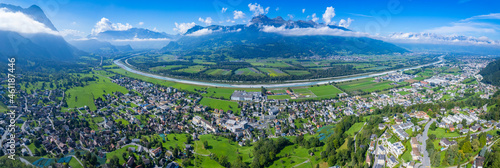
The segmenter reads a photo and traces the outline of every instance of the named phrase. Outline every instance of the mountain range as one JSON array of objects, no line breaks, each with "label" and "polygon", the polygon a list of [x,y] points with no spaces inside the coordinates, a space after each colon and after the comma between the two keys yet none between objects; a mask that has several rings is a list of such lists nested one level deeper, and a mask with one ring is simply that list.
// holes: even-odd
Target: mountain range
[{"label": "mountain range", "polygon": [[[350,35],[356,33],[346,28],[332,25],[326,25],[310,21],[304,21],[300,20],[296,21],[289,20],[287,21],[280,17],[270,18],[264,15],[255,16],[247,25],[238,24],[240,25],[226,26],[214,25],[205,27],[199,26],[195,26],[188,30],[179,40],[170,43],[161,50],[165,51],[174,52],[179,52],[187,55],[191,54],[204,55],[214,53],[225,53],[235,58],[275,57],[311,56],[315,55],[324,56],[344,53],[351,54],[381,54],[404,53],[409,51],[392,44],[379,40],[374,39],[367,37]],[[298,35],[283,34],[279,32],[268,32],[266,28],[273,28],[280,31],[285,31],[311,32],[314,34]],[[335,35],[331,35],[320,32],[322,31],[337,33]],[[319,32],[317,35],[313,33]]]},{"label": "mountain range", "polygon": [[79,39],[65,39],[58,34],[58,30],[46,16],[41,8],[35,5],[26,8],[5,4],[0,4],[0,9],[5,9],[11,12],[20,12],[43,25],[55,33],[25,33],[14,30],[0,30],[0,57],[20,56],[27,59],[54,60],[71,61],[86,53],[109,54],[132,51],[138,49],[159,49],[163,52],[174,52],[180,55],[203,55],[207,56],[216,54],[238,58],[273,57],[317,56],[360,54],[382,54],[405,53],[411,51],[446,52],[466,52],[484,54],[496,54],[500,52],[500,42],[483,37],[478,38],[462,36],[444,36],[431,33],[395,33],[384,38],[377,38],[336,25],[327,25],[309,20],[285,20],[281,17],[271,18],[264,15],[255,16],[246,24],[239,24],[227,26],[219,25],[202,26],[196,25],[180,35],[172,35],[143,28],[132,28],[125,30],[108,30]]}]

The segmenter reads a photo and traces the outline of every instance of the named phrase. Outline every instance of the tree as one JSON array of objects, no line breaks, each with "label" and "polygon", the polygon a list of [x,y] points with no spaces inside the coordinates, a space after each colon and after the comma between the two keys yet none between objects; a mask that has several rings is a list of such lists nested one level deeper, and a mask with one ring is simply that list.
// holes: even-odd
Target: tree
[{"label": "tree", "polygon": [[221,165],[225,167],[228,167],[229,163],[227,157],[228,156],[222,155],[218,158],[218,163]]},{"label": "tree", "polygon": [[428,135],[429,139],[435,140],[436,139],[436,135],[434,134],[430,134]]},{"label": "tree", "polygon": [[471,153],[472,151],[472,146],[470,142],[471,141],[466,140],[468,141],[464,141],[466,142],[461,146],[461,150],[465,153]]},{"label": "tree", "polygon": [[240,156],[238,156],[236,160],[232,165],[231,167],[234,168],[246,168],[248,167],[245,162],[242,161],[242,157]]},{"label": "tree", "polygon": [[191,144],[193,139],[192,136],[193,135],[187,134],[187,144]]},{"label": "tree", "polygon": [[485,145],[487,141],[486,138],[486,134],[485,133],[481,133],[479,136],[479,140],[480,144],[481,147]]},{"label": "tree", "polygon": [[204,149],[208,149],[209,146],[208,141],[204,140],[203,143],[203,145]]},{"label": "tree", "polygon": [[187,159],[183,159],[182,161],[182,165],[185,167],[190,166],[191,165],[191,161],[190,160],[186,158]]},{"label": "tree", "polygon": [[472,142],[472,150],[475,151],[480,150],[478,149],[482,146],[479,145],[481,145],[478,139],[474,139]]},{"label": "tree", "polygon": [[433,167],[437,167],[440,166],[440,152],[434,152],[431,157],[431,164]]},{"label": "tree", "polygon": [[434,131],[437,129],[436,122],[434,122],[430,125],[429,129],[433,130]]}]

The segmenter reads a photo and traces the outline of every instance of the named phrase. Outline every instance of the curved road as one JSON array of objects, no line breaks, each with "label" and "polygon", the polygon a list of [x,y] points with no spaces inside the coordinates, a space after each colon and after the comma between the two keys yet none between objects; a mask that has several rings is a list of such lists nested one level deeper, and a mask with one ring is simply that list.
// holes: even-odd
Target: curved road
[{"label": "curved road", "polygon": [[356,76],[355,77],[349,76],[341,76],[336,79],[324,80],[308,82],[289,83],[277,84],[230,84],[211,82],[205,82],[190,80],[180,79],[169,77],[162,76],[140,71],[135,69],[130,68],[133,67],[127,62],[128,58],[125,60],[125,64],[119,61],[122,59],[115,60],[114,63],[115,64],[123,69],[132,73],[148,77],[169,81],[188,84],[217,87],[240,88],[257,88],[264,87],[268,88],[291,87],[297,87],[313,85],[318,85],[325,84],[333,82],[340,82],[366,78],[378,76],[396,72],[400,70],[407,70],[415,69],[440,63],[444,61],[443,56],[440,56],[438,61],[431,63],[408,68],[399,69],[399,70],[394,70],[376,73],[368,75]]}]

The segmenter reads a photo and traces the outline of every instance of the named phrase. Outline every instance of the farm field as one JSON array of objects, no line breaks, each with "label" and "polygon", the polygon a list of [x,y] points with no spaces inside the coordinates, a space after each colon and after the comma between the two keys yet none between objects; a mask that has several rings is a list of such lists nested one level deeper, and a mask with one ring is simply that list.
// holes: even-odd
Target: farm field
[{"label": "farm field", "polygon": [[284,76],[288,76],[289,75],[280,70],[276,68],[259,68],[259,70],[260,70],[268,75],[272,77]]},{"label": "farm field", "polygon": [[242,109],[238,108],[238,103],[236,102],[231,101],[223,100],[208,98],[204,97],[199,103],[206,106],[209,106],[215,109],[221,109],[225,111],[226,112],[229,110],[231,110],[236,113],[237,112],[238,112]]},{"label": "farm field", "polygon": [[115,92],[128,93],[127,89],[110,81],[110,79],[103,77],[95,76],[99,78],[95,81],[91,82],[83,87],[77,87],[69,89],[66,93],[67,97],[66,101],[69,108],[77,108],[87,106],[92,110],[96,110],[97,109],[94,104],[93,100],[100,97],[104,99],[103,94],[109,94],[114,95],[111,93]]},{"label": "farm field", "polygon": [[342,89],[353,94],[359,93],[359,91],[366,92],[381,91],[384,89],[386,89],[394,87],[389,84],[393,82],[392,81],[388,81],[374,82],[374,78],[364,78],[366,79],[362,79],[353,81],[339,83],[335,84],[340,87]]},{"label": "farm field", "polygon": [[331,85],[322,85],[318,86],[315,86],[307,88],[317,96],[315,97],[324,98],[328,97],[333,98],[337,97],[339,93],[342,93],[342,91],[338,89]]},{"label": "farm field", "polygon": [[269,94],[268,99],[275,99],[280,100],[288,99],[292,98],[288,95],[270,95]]},{"label": "farm field", "polygon": [[310,73],[310,72],[303,70],[288,70],[284,71],[286,72],[290,75],[294,75],[298,76],[305,75],[309,75]]},{"label": "farm field", "polygon": [[[129,64],[140,70],[148,70],[161,72],[161,75],[171,73],[175,76],[179,76],[196,80],[201,80],[205,81],[212,80],[217,76],[217,80],[223,80],[226,82],[246,82],[250,83],[261,82],[281,82],[293,80],[308,80],[314,78],[324,78],[348,75],[371,72],[378,72],[391,69],[414,66],[420,64],[428,63],[436,59],[432,56],[426,56],[422,55],[405,57],[403,58],[397,55],[353,55],[359,58],[355,61],[350,61],[342,59],[329,57],[321,58],[296,58],[292,57],[282,58],[268,58],[253,57],[245,58],[236,58],[229,56],[214,61],[213,56],[206,55],[176,56],[165,54],[148,54],[133,57],[128,59]],[[192,75],[190,74],[201,74],[199,75]]]},{"label": "farm field", "polygon": [[266,76],[257,70],[258,69],[252,68],[241,68],[243,69],[239,69],[236,71],[235,72],[236,75],[243,75],[258,76]]},{"label": "farm field", "polygon": [[182,72],[191,73],[196,73],[202,71],[206,69],[204,66],[200,65],[195,65],[197,66],[190,66],[187,68],[181,69],[176,71]]},{"label": "farm field", "polygon": [[405,95],[410,94],[410,92],[405,91],[401,91],[397,93],[400,93],[398,94]]},{"label": "farm field", "polygon": [[154,71],[165,70],[169,70],[169,69],[181,67],[183,65],[170,65],[166,66],[159,66],[150,68],[150,70]]},{"label": "farm field", "polygon": [[296,94],[300,96],[307,97],[307,96],[312,97],[316,96],[315,95],[310,89],[309,91],[309,87],[305,87],[307,88],[295,88],[294,87],[293,92]]},{"label": "farm field", "polygon": [[205,72],[207,74],[216,76],[217,75],[229,75],[231,74],[231,70],[221,69],[211,69]]}]

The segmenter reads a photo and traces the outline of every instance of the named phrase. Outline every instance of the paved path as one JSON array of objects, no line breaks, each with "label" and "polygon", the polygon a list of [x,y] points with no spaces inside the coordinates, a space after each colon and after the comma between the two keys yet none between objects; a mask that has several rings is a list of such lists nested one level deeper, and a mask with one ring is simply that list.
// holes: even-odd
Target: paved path
[{"label": "paved path", "polygon": [[[355,135],[353,139],[354,139],[354,142],[356,142],[356,137],[357,135],[359,133],[363,130],[364,126],[368,123],[365,122],[363,126],[358,132],[358,133],[357,132]],[[353,145],[355,146],[355,153],[357,150],[357,145]]]},{"label": "paved path", "polygon": [[22,147],[23,145],[28,152],[30,156],[33,156],[33,154],[31,150],[30,150],[28,146],[26,146],[23,142]]},{"label": "paved path", "polygon": [[426,142],[428,138],[428,131],[430,126],[434,121],[435,123],[435,119],[432,119],[431,121],[426,124],[421,140],[420,138],[420,142],[422,143],[420,150],[423,154],[422,164],[423,168],[429,168],[431,167],[430,160],[428,153],[426,149]]},{"label": "paved path", "polygon": [[35,167],[34,165],[25,159],[21,157],[19,157],[19,160],[27,165],[29,165]]},{"label": "paved path", "polygon": [[310,160],[311,159],[309,159],[305,161],[292,167],[293,168],[300,166],[300,165],[308,163]]}]

